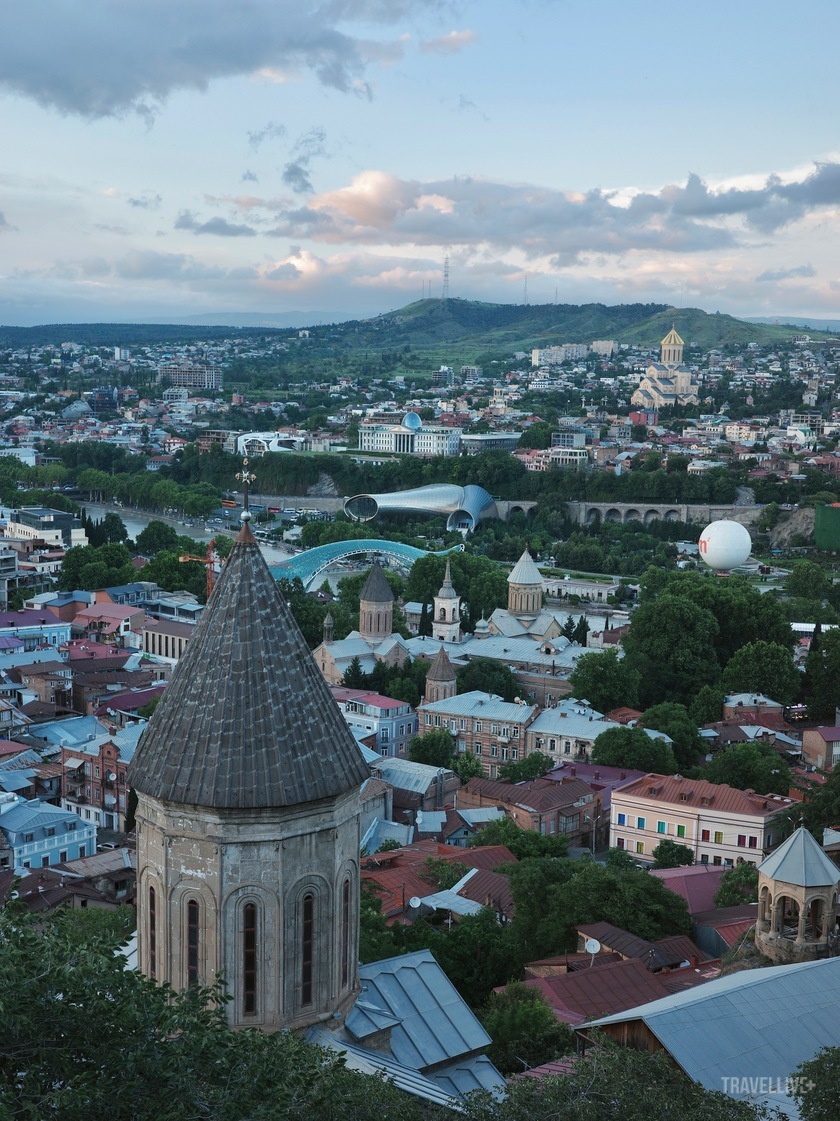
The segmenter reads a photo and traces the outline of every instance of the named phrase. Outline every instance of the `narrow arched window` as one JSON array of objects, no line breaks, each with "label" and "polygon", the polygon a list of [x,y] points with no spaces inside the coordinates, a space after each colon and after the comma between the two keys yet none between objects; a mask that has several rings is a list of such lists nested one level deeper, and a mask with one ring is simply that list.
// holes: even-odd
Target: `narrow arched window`
[{"label": "narrow arched window", "polygon": [[149,951],[149,974],[152,979],[156,978],[156,938],[157,934],[156,923],[156,893],[154,887],[149,887],[148,896],[148,929]]},{"label": "narrow arched window", "polygon": [[242,951],[243,973],[243,1015],[248,1016],[257,1015],[257,972],[258,968],[257,947],[257,908],[255,904],[249,903],[243,907],[243,934]]},{"label": "narrow arched window", "polygon": [[345,879],[343,887],[342,898],[341,933],[341,978],[343,987],[348,984],[350,975],[350,928],[351,906],[351,887],[349,879]]},{"label": "narrow arched window", "polygon": [[313,1002],[313,970],[314,948],[314,894],[308,893],[302,899],[301,951],[301,1006],[307,1006]]},{"label": "narrow arched window", "polygon": [[189,985],[197,984],[199,979],[199,923],[200,915],[198,900],[190,899],[187,905],[187,981]]}]

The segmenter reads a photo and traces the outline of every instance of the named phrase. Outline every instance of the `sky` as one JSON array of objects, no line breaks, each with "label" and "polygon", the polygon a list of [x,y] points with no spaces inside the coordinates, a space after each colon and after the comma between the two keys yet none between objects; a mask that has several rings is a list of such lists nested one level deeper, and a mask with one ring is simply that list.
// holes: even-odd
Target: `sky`
[{"label": "sky", "polygon": [[833,0],[796,5],[778,0],[636,0],[41,0],[4,8],[0,59],[0,324],[193,320],[209,314],[296,315],[301,325],[373,316],[443,292],[445,261],[450,297],[509,303],[655,302],[741,315],[840,317],[840,6]]}]

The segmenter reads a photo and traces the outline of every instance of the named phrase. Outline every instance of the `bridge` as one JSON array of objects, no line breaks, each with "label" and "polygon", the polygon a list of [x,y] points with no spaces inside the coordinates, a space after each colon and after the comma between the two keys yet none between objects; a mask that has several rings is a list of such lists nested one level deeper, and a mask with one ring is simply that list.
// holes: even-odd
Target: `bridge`
[{"label": "bridge", "polygon": [[636,520],[647,526],[654,521],[707,523],[715,520],[726,519],[750,525],[757,521],[763,508],[759,505],[727,505],[660,503],[611,503],[567,502],[567,509],[571,520],[579,525],[596,526],[606,521],[625,524]]},{"label": "bridge", "polygon": [[444,556],[450,553],[464,551],[464,544],[459,544],[447,550],[431,553],[402,543],[378,539],[358,539],[342,542],[335,542],[308,550],[281,564],[270,566],[271,575],[276,579],[293,579],[299,576],[305,588],[309,588],[317,576],[338,562],[354,556],[370,554],[387,557],[401,566],[410,568],[418,559],[428,555]]}]

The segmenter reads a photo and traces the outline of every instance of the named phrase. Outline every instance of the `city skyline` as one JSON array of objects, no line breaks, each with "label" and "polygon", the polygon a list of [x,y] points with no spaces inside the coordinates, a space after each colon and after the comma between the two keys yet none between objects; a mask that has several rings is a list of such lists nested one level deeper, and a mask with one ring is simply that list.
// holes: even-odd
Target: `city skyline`
[{"label": "city skyline", "polygon": [[788,4],[711,0],[702,13],[651,0],[642,5],[576,0],[462,0],[335,0],[323,4],[262,0],[147,0],[142,6],[94,0],[82,9],[50,1],[7,13],[0,51],[0,98],[7,157],[0,175],[0,324],[188,318],[222,313],[300,316],[300,323],[366,317],[442,292],[444,260],[448,258],[450,296],[510,303],[658,302],[741,315],[837,316],[840,273],[840,146],[831,119],[837,80],[832,51],[837,10],[821,0],[808,8],[809,24],[792,28]]}]

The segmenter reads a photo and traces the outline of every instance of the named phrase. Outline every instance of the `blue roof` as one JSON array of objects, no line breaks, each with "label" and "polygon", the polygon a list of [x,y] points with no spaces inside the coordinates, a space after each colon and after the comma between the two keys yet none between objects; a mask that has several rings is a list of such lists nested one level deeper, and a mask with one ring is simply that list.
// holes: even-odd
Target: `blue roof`
[{"label": "blue roof", "polygon": [[53,826],[60,822],[74,822],[80,824],[83,829],[85,825],[74,812],[37,800],[22,802],[0,815],[0,827],[9,834],[29,832]]},{"label": "blue roof", "polygon": [[[271,575],[276,579],[299,577],[305,586],[309,586],[316,576],[337,562],[352,556],[375,553],[386,556],[410,567],[420,558],[427,556],[429,552],[400,543],[378,539],[364,539],[341,542],[336,542],[310,549],[279,565],[270,566]],[[463,551],[463,544],[431,555],[443,556],[458,551]]]}]

